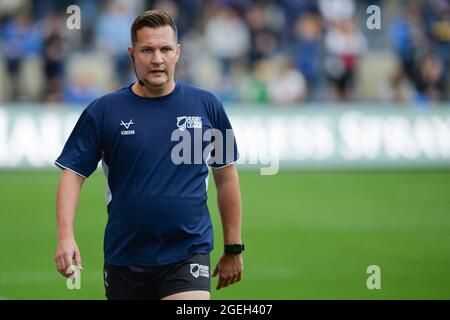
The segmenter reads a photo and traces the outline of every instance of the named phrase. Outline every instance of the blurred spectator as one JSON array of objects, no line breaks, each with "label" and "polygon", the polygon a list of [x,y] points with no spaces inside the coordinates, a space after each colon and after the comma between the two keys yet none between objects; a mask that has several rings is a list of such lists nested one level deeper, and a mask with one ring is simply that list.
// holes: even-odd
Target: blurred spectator
[{"label": "blurred spectator", "polygon": [[429,54],[421,61],[416,80],[417,89],[419,94],[418,99],[421,102],[437,102],[442,101],[446,93],[446,86],[444,74],[444,67],[442,62],[439,57],[433,54]]},{"label": "blurred spectator", "polygon": [[128,78],[130,60],[127,49],[131,43],[130,36],[130,29],[135,17],[131,4],[124,0],[112,0],[108,5],[106,11],[101,14],[98,20],[96,30],[96,42],[98,50],[104,52],[113,58],[117,81],[122,84],[125,83]]},{"label": "blurred spectator", "polygon": [[248,52],[250,45],[250,36],[248,27],[233,7],[223,6],[219,7],[213,8],[214,11],[212,16],[206,21],[205,30],[205,39],[207,47],[213,55],[220,59],[223,74],[228,77],[231,73],[232,65],[242,61]]},{"label": "blurred spectator", "polygon": [[249,59],[250,65],[260,60],[265,58],[274,53],[278,45],[276,34],[270,27],[268,24],[263,7],[255,5],[250,7],[246,13],[246,22],[248,27],[250,31],[251,45],[249,51]]},{"label": "blurred spectator", "polygon": [[44,71],[46,79],[45,97],[44,100],[53,102],[57,102],[62,100],[61,94],[64,80],[64,60],[65,52],[63,40],[60,31],[65,21],[58,14],[51,14],[44,20],[44,27],[45,35],[43,49],[44,67]]},{"label": "blurred spectator", "polygon": [[350,19],[337,23],[333,28],[329,30],[325,36],[325,46],[328,56],[325,66],[327,75],[335,87],[335,91],[338,100],[343,101],[348,100],[353,83],[354,74],[357,67],[358,59],[367,51],[367,41],[358,29],[354,20]]},{"label": "blurred spectator", "polygon": [[389,81],[382,86],[380,90],[380,98],[384,101],[395,103],[404,104],[410,103],[414,101],[414,93],[415,93],[413,85],[405,74],[402,70],[398,70],[390,77]]},{"label": "blurred spectator", "polygon": [[259,60],[253,64],[252,71],[245,74],[242,80],[240,88],[240,94],[241,100],[245,102],[261,104],[265,104],[269,102],[268,83],[272,72],[270,62],[266,59],[262,59],[264,60]]},{"label": "blurred spectator", "polygon": [[323,47],[322,43],[323,39],[322,28],[322,22],[319,16],[315,14],[306,14],[299,17],[296,23],[295,27],[296,41],[294,45],[295,51],[297,68],[304,76],[307,83],[309,99],[315,101],[320,100],[320,84],[323,70],[322,69],[321,62],[323,58]]},{"label": "blurred spectator", "polygon": [[440,100],[448,99],[448,93],[445,89],[448,88],[450,68],[450,2],[447,0],[429,0],[424,3],[423,14],[425,29],[432,45],[432,49],[436,52],[437,58],[440,62],[442,70],[442,75],[440,80],[441,86],[445,88],[444,91]]},{"label": "blurred spectator", "polygon": [[305,0],[301,1],[295,0],[280,0],[279,2],[282,9],[284,13],[286,21],[285,22],[284,30],[286,38],[285,41],[291,41],[294,37],[294,25],[296,24],[298,17],[307,14],[319,15],[320,13],[317,0]]},{"label": "blurred spectator", "polygon": [[12,88],[11,97],[12,101],[21,99],[20,94],[20,90],[21,86],[19,78],[20,68],[26,58],[40,54],[42,49],[42,36],[40,32],[41,29],[36,27],[26,11],[21,11],[10,19],[6,21],[2,35],[2,40],[4,49],[4,53],[6,61],[6,69],[8,74],[8,78]]},{"label": "blurred spectator", "polygon": [[409,3],[405,3],[404,11],[394,21],[391,28],[391,35],[393,40],[394,48],[399,57],[403,73],[411,80],[414,78],[415,58],[420,48],[426,47],[426,40],[424,36],[421,18],[420,17],[420,8],[414,1]]},{"label": "blurred spectator", "polygon": [[353,0],[319,0],[319,7],[322,14],[325,20],[331,24],[339,23],[345,21],[351,20],[353,18],[355,10],[355,4]]},{"label": "blurred spectator", "polygon": [[86,105],[90,103],[104,93],[90,80],[88,75],[81,73],[77,73],[74,77],[73,81],[71,81],[65,89],[63,95],[63,102],[70,104],[77,104]]},{"label": "blurred spectator", "polygon": [[271,103],[278,105],[288,105],[292,106],[303,101],[307,95],[306,90],[306,83],[303,76],[295,67],[289,58],[282,58],[278,71],[271,78],[268,87]]},{"label": "blurred spectator", "polygon": [[399,57],[403,72],[414,85],[416,90],[415,101],[423,103],[441,101],[448,98],[448,82],[450,47],[450,4],[446,1],[428,0],[421,4],[415,2],[405,3],[405,11],[397,17],[392,25],[392,35],[394,43],[394,47]]}]

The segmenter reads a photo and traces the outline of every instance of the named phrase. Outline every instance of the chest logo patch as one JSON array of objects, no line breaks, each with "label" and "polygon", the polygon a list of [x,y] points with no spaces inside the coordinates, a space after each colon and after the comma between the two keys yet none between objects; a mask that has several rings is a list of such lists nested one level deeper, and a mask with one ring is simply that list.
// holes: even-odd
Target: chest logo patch
[{"label": "chest logo patch", "polygon": [[177,127],[182,131],[183,131],[190,128],[202,128],[202,124],[201,117],[195,116],[180,116],[182,117],[177,117]]},{"label": "chest logo patch", "polygon": [[133,135],[135,134],[135,130],[129,130],[130,128],[134,123],[132,119],[131,118],[129,122],[123,122],[125,121],[121,120],[120,126],[123,126],[125,130],[121,131],[121,134],[124,135]]}]

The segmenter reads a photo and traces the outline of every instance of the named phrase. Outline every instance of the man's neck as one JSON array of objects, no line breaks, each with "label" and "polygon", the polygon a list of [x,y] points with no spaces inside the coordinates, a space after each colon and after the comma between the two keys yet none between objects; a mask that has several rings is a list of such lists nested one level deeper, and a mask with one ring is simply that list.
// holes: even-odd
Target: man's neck
[{"label": "man's neck", "polygon": [[142,97],[151,98],[160,97],[168,95],[175,89],[175,82],[173,79],[168,85],[163,88],[159,89],[160,88],[149,88],[146,86],[142,86],[137,82],[132,85],[132,91],[137,95]]}]

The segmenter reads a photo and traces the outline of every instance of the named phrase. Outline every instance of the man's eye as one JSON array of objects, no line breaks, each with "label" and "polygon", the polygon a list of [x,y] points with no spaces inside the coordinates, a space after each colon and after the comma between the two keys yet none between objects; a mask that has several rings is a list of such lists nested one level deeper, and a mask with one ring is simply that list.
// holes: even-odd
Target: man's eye
[{"label": "man's eye", "polygon": [[173,50],[170,48],[164,48],[162,49],[164,52],[168,52]]},{"label": "man's eye", "polygon": [[146,48],[142,50],[142,52],[147,53],[148,53],[151,51],[147,48]]}]

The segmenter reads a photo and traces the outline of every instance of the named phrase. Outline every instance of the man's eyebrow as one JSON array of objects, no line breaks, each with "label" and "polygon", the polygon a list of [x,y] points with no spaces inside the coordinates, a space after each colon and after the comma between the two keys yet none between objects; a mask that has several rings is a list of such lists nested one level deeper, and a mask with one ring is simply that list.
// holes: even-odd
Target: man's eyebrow
[{"label": "man's eyebrow", "polygon": [[[171,47],[176,46],[176,44],[164,43],[165,44],[160,44],[159,47],[166,47],[170,46]],[[147,44],[149,43],[145,43],[140,46],[145,47],[143,46],[147,47],[155,47],[155,45]]]}]

